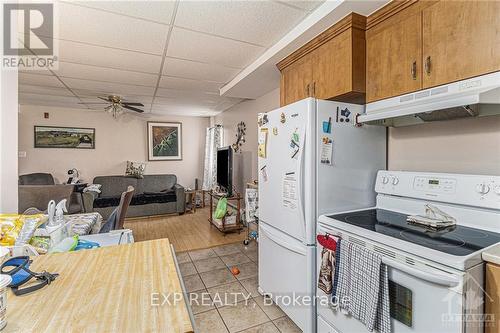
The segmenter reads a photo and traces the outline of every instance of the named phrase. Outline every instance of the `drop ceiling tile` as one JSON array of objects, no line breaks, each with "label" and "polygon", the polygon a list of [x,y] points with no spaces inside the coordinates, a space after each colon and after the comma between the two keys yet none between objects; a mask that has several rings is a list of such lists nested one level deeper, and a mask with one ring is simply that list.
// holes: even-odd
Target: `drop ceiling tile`
[{"label": "drop ceiling tile", "polygon": [[158,88],[156,95],[158,97],[172,98],[191,99],[212,99],[220,97],[218,92],[199,91],[189,90],[182,90],[162,88]]},{"label": "drop ceiling tile", "polygon": [[18,74],[19,85],[24,85],[24,84],[41,86],[46,87],[55,87],[64,88],[64,86],[55,76],[41,75],[28,73],[24,72]]},{"label": "drop ceiling tile", "polygon": [[196,90],[207,91],[218,92],[220,88],[223,84],[211,81],[206,81],[186,79],[164,76],[162,76],[160,80],[159,87],[166,88],[184,90]]},{"label": "drop ceiling tile", "polygon": [[151,112],[154,114],[163,114],[185,116],[210,116],[217,112],[204,106],[192,103],[192,104],[173,102],[168,104],[153,104]]},{"label": "drop ceiling tile", "polygon": [[155,102],[153,104],[153,110],[157,108],[158,107],[162,108],[166,107],[179,108],[190,108],[194,110],[212,110],[214,107],[214,105],[210,103],[203,102],[197,101],[182,101],[178,100],[168,101],[163,100],[159,103],[155,98]]},{"label": "drop ceiling tile", "polygon": [[216,64],[230,67],[243,68],[257,58],[264,48],[224,38],[208,35],[174,27],[172,33],[167,53],[168,56],[204,62],[212,64]]},{"label": "drop ceiling tile", "polygon": [[[146,96],[141,97],[128,95],[121,95],[123,101],[130,102],[136,102],[144,104],[144,107],[138,107],[141,108],[149,108],[151,105],[153,101],[153,97],[144,97]],[[106,103],[106,102],[99,99],[98,96],[104,97],[101,95],[97,94],[94,96],[84,96],[78,95],[83,103],[89,103],[89,105],[101,105],[95,103]],[[101,104],[104,105],[106,104]]]},{"label": "drop ceiling tile", "polygon": [[175,20],[175,25],[177,26],[235,39],[268,47],[270,46],[289,31],[306,16],[307,12],[294,7],[284,5],[276,2],[266,1],[181,1],[177,13]]},{"label": "drop ceiling tile", "polygon": [[161,66],[161,56],[153,55],[130,51],[121,50],[69,41],[59,40],[59,58],[61,61],[92,65],[98,66],[137,71],[157,74]]},{"label": "drop ceiling tile", "polygon": [[173,76],[191,79],[215,81],[221,83],[225,83],[231,80],[240,70],[240,69],[231,68],[223,66],[203,63],[187,60],[167,57],[165,60],[163,70],[163,74]]},{"label": "drop ceiling tile", "polygon": [[226,110],[242,101],[244,99],[240,99],[232,98],[233,99],[228,99],[224,100],[217,104],[214,108],[214,110],[219,111],[221,112]]},{"label": "drop ceiling tile", "polygon": [[154,104],[165,105],[169,105],[173,103],[176,103],[184,105],[195,105],[207,107],[214,108],[221,102],[219,101],[215,101],[211,99],[196,98],[181,98],[177,97],[175,98],[159,97],[155,97],[154,102]]},{"label": "drop ceiling tile", "polygon": [[113,69],[109,68],[78,64],[64,62],[60,62],[58,70],[53,71],[56,75],[62,78],[74,78],[110,82],[122,83],[146,86],[155,87],[158,79],[158,75],[133,72],[129,71]]},{"label": "drop ceiling tile", "polygon": [[287,0],[285,1],[278,1],[281,3],[286,3],[293,6],[309,11],[311,11],[315,9],[325,2],[324,0],[320,1],[313,0],[305,1]]},{"label": "drop ceiling tile", "polygon": [[38,69],[36,70],[32,69],[26,70],[19,69],[18,72],[19,73],[33,74],[42,75],[54,75],[47,69]]},{"label": "drop ceiling tile", "polygon": [[42,101],[58,103],[66,103],[69,105],[71,105],[77,104],[81,101],[77,98],[72,96],[56,96],[41,94],[24,93],[20,93],[19,96],[19,100],[22,101]]},{"label": "drop ceiling tile", "polygon": [[[72,90],[76,95],[82,99],[95,99],[99,96],[103,97],[107,95],[99,91],[92,90],[78,89],[72,89]],[[127,93],[129,94],[124,94],[120,95],[124,100],[131,101],[137,101],[141,102],[145,104],[149,104],[152,103],[153,96],[146,96],[133,94]]]},{"label": "drop ceiling tile", "polygon": [[69,90],[65,88],[47,87],[32,85],[25,84],[21,84],[20,86],[19,84],[19,93],[38,94],[44,95],[61,96],[74,96]]},{"label": "drop ceiling tile", "polygon": [[175,1],[79,1],[74,3],[84,6],[116,13],[147,20],[155,21],[160,23],[169,24],[172,17],[175,5]]},{"label": "drop ceiling tile", "polygon": [[216,115],[220,112],[208,111],[204,110],[198,111],[194,111],[182,109],[181,110],[175,109],[165,109],[167,110],[162,109],[160,110],[156,110],[152,111],[151,116],[152,117],[156,116],[154,115],[163,116],[168,115],[172,116],[193,117],[211,117]]},{"label": "drop ceiling tile", "polygon": [[66,85],[73,89],[80,89],[96,91],[100,95],[120,95],[135,94],[147,96],[152,96],[154,92],[154,88],[152,87],[137,86],[124,84],[103,82],[97,81],[79,79],[67,78],[62,78]]},{"label": "drop ceiling tile", "polygon": [[20,99],[19,102],[20,105],[24,105],[45,106],[62,108],[71,109],[84,109],[88,110],[88,109],[85,105],[81,104],[76,104],[79,102],[68,102],[48,101],[44,100],[28,99]]},{"label": "drop ceiling tile", "polygon": [[98,10],[65,3],[59,3],[59,39],[84,42],[96,45],[132,50],[161,55],[165,44],[168,26],[161,24],[128,17]]}]

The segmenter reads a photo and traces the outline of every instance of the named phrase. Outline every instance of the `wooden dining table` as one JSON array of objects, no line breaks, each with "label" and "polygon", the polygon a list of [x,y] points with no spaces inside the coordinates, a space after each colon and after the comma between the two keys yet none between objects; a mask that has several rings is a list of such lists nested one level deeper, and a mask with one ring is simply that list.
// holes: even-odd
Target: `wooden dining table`
[{"label": "wooden dining table", "polygon": [[[7,297],[7,325],[3,332],[193,332],[193,326],[175,261],[173,250],[168,239],[155,240],[86,250],[33,257],[32,270],[37,272],[46,271],[59,274],[55,281],[39,290],[23,296],[16,296],[9,289]],[[171,298],[166,303],[166,297]]]}]

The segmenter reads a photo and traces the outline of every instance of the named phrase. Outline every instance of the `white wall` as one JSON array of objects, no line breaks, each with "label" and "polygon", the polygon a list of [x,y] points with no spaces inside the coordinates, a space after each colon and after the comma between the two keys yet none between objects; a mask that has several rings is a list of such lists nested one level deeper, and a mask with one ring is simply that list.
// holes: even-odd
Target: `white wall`
[{"label": "white wall", "polygon": [[389,169],[394,170],[463,173],[500,175],[500,116],[472,119],[464,119],[451,121],[431,123],[407,127],[391,128],[389,133]]},{"label": "white wall", "polygon": [[17,137],[18,127],[18,79],[17,70],[1,70],[0,73],[0,164],[0,213],[15,213],[18,209],[18,156],[18,141]]},{"label": "white wall", "polygon": [[244,173],[242,181],[245,183],[257,178],[257,133],[258,129],[257,122],[257,117],[258,113],[270,111],[280,107],[280,102],[279,89],[276,89],[254,100],[245,101],[234,106],[216,116],[214,120],[215,124],[219,124],[223,125],[224,131],[224,146],[232,145],[236,140],[236,132],[237,124],[242,121],[246,123],[246,142],[242,147],[242,156],[236,156],[234,160],[238,159],[240,163],[248,164],[251,168],[244,167],[242,172]]},{"label": "white wall", "polygon": [[[209,125],[209,117],[152,116],[148,118],[126,114],[116,120],[109,114],[104,112],[62,108],[35,106],[21,106],[21,112],[19,116],[19,150],[27,152],[27,158],[19,158],[19,174],[23,174],[35,172],[45,172],[52,173],[60,183],[67,180],[67,170],[77,168],[85,181],[91,181],[95,176],[108,175],[124,175],[127,160],[136,161],[147,161],[146,174],[177,174],[179,184],[186,186],[193,187],[195,178],[202,180],[205,138],[205,130]],[[148,161],[147,146],[147,121],[182,122],[183,160],[179,161]],[[88,127],[96,129],[96,149],[72,149],[34,148],[34,125],[77,127]],[[43,112],[49,112],[50,118],[44,120]]]}]

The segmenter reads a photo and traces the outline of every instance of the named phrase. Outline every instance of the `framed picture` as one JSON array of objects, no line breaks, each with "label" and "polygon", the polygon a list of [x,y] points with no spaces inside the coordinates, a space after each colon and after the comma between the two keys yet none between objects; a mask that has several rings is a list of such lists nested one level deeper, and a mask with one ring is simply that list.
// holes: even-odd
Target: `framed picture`
[{"label": "framed picture", "polygon": [[95,129],[93,128],[56,127],[50,126],[34,126],[34,148],[65,148],[88,149],[95,149]]},{"label": "framed picture", "polygon": [[182,124],[175,122],[148,122],[148,158],[150,161],[171,160],[182,160]]}]

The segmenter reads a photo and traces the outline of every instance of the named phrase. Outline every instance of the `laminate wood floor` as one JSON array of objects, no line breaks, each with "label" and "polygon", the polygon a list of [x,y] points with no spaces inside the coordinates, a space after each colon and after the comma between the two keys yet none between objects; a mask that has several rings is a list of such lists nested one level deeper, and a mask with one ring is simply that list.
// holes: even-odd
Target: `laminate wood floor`
[{"label": "laminate wood floor", "polygon": [[242,230],[240,234],[234,233],[225,235],[209,224],[208,220],[209,208],[196,209],[196,213],[187,213],[183,215],[169,215],[140,218],[132,218],[125,221],[124,227],[133,230],[133,233],[135,241],[142,241],[163,238],[168,238],[177,252],[194,250],[217,246],[242,241],[246,238],[246,229]]}]

